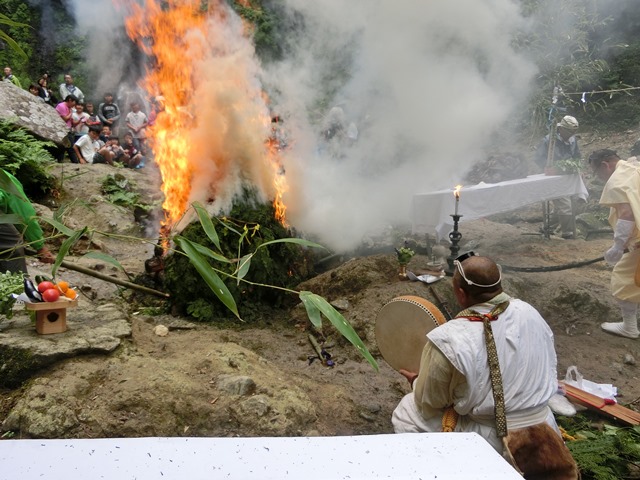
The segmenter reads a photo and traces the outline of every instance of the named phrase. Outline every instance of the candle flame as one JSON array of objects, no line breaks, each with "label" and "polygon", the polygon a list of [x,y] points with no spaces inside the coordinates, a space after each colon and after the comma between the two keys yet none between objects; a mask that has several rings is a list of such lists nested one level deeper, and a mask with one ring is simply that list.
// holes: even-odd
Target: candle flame
[{"label": "candle flame", "polygon": [[462,187],[462,185],[457,185],[455,188],[454,192],[453,192],[456,199],[459,199],[460,197],[460,191]]}]

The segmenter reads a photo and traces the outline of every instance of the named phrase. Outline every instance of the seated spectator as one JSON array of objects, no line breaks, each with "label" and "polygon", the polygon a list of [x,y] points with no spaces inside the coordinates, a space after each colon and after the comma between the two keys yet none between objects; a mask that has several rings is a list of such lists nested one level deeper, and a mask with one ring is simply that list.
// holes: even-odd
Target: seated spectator
[{"label": "seated spectator", "polygon": [[100,133],[100,129],[96,127],[90,127],[87,135],[81,137],[73,147],[76,153],[79,163],[86,164],[107,163],[113,166],[113,154],[99,139]]},{"label": "seated spectator", "polygon": [[39,89],[39,94],[42,99],[48,104],[55,107],[58,102],[58,100],[53,93],[49,85],[49,79],[48,74],[45,73],[38,81]]},{"label": "seated spectator", "polygon": [[84,103],[84,95],[82,91],[77,87],[73,83],[73,77],[69,74],[64,74],[64,83],[60,85],[59,89],[60,97],[64,99],[69,95],[74,95],[79,103]]},{"label": "seated spectator", "polygon": [[39,87],[35,84],[30,84],[29,88],[29,92],[38,98],[38,100],[44,103],[44,99],[39,95]]},{"label": "seated spectator", "polygon": [[111,129],[108,125],[103,125],[101,131],[99,138],[102,142],[106,144],[111,137],[112,134]]},{"label": "seated spectator", "polygon": [[146,159],[142,154],[136,147],[134,143],[132,133],[127,133],[124,137],[124,141],[122,146],[125,152],[129,157],[127,164],[128,168],[135,168],[137,169],[144,168]]},{"label": "seated spectator", "polygon": [[87,123],[89,116],[84,110],[84,105],[78,102],[75,106],[75,110],[72,114],[72,119],[74,134],[74,144],[82,136],[87,134],[89,130],[89,127]]},{"label": "seated spectator", "polygon": [[113,102],[113,93],[107,92],[104,96],[104,102],[99,105],[97,113],[103,124],[110,127],[113,135],[118,136],[118,122],[121,115],[120,110],[117,104]]},{"label": "seated spectator", "polygon": [[4,68],[4,72],[3,81],[6,81],[12,83],[17,86],[17,87],[22,88],[21,84],[18,78],[13,75],[11,67],[8,66]]},{"label": "seated spectator", "polygon": [[145,113],[140,110],[140,104],[134,101],[131,105],[131,110],[125,118],[126,125],[133,137],[133,142],[137,149],[142,152],[146,151],[145,147],[146,135],[146,128],[148,125],[148,119]]},{"label": "seated spectator", "polygon": [[119,162],[123,163],[127,166],[128,160],[129,162],[129,157],[126,153],[123,148],[119,143],[119,139],[117,137],[113,137],[106,142],[105,147],[112,153],[113,157],[112,157],[114,162]]}]

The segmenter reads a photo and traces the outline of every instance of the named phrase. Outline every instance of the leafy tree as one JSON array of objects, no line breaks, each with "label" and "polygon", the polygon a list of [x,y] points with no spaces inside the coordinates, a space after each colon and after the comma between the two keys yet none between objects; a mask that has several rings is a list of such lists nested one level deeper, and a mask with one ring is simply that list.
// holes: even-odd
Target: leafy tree
[{"label": "leafy tree", "polygon": [[607,62],[598,56],[591,41],[591,34],[596,30],[605,26],[607,22],[599,14],[591,0],[569,0],[562,2],[549,2],[545,0],[523,0],[522,4],[523,12],[533,23],[532,31],[518,36],[514,41],[516,48],[524,54],[532,57],[539,68],[539,72],[535,80],[536,89],[529,103],[529,108],[524,116],[531,124],[534,134],[539,135],[548,125],[554,87],[559,87],[565,95],[560,94],[556,105],[559,110],[555,115],[572,114],[584,109],[602,108],[605,104],[601,101],[589,102],[584,108],[580,101],[581,97],[575,93],[601,88],[602,77],[609,69]]},{"label": "leafy tree", "polygon": [[[0,4],[0,27],[0,39],[12,48],[3,48],[0,44],[0,61],[3,67],[9,65],[24,87],[38,80],[43,72],[49,72],[54,76],[53,83],[62,82],[62,75],[72,69],[76,83],[84,90],[91,80],[84,60],[86,39],[77,33],[75,19],[62,1],[56,0],[46,4],[51,10],[44,16],[44,4],[34,5],[24,0],[3,0]],[[15,43],[11,45],[5,36],[9,36]],[[18,50],[13,49],[17,46]]]}]

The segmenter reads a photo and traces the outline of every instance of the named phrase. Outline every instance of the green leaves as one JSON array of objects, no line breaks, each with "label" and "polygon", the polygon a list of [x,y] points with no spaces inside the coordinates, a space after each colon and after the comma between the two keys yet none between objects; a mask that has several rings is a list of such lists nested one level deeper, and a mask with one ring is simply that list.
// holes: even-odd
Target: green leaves
[{"label": "green leaves", "polygon": [[219,251],[221,251],[221,248],[218,236],[212,221],[208,213],[204,208],[199,202],[194,202],[193,207],[197,214],[200,222],[206,234]]},{"label": "green leaves", "polygon": [[[319,330],[322,326],[322,317],[327,318],[340,334],[344,336],[377,371],[379,366],[353,328],[341,314],[322,297],[307,291],[298,292],[279,286],[255,283],[245,279],[251,267],[252,259],[258,250],[277,244],[287,243],[294,244],[309,248],[326,248],[319,244],[298,238],[280,238],[264,242],[258,245],[253,252],[242,254],[243,247],[247,241],[251,244],[251,240],[260,229],[260,224],[256,225],[250,229],[244,224],[242,230],[234,228],[227,222],[223,220],[218,220],[219,224],[227,231],[221,234],[224,238],[229,232],[237,234],[237,258],[230,259],[182,236],[177,236],[173,238],[210,289],[225,306],[240,318],[235,300],[228,288],[218,274],[218,272],[236,279],[236,286],[243,282],[262,287],[279,289],[298,295],[305,307],[310,321]],[[193,207],[207,237],[221,253],[220,238],[212,220],[204,207],[198,203],[193,203]],[[209,262],[208,258],[225,263],[238,263],[233,273],[225,273],[215,269]],[[249,236],[250,231],[254,233]]]},{"label": "green leaves", "polygon": [[378,372],[379,369],[378,364],[366,347],[353,328],[339,312],[322,297],[307,291],[301,291],[299,297],[305,306],[309,319],[316,328],[320,328],[322,323],[320,314],[324,315],[343,336],[358,349],[361,354]]},{"label": "green leaves", "polygon": [[229,310],[233,312],[236,317],[240,319],[235,300],[224,283],[195,246],[195,244],[183,237],[177,236],[174,239],[188,257],[190,261],[211,290]]},{"label": "green leaves", "polygon": [[63,242],[56,257],[54,264],[52,268],[52,277],[55,278],[57,271],[65,257],[71,249],[84,234],[88,231],[88,227],[85,227],[80,230],[76,231]]},{"label": "green leaves", "polygon": [[[0,39],[7,43],[12,50],[19,54],[22,59],[26,61],[29,59],[27,55],[17,42],[12,39],[8,34],[1,30],[0,31]],[[12,20],[4,14],[0,14],[0,25],[5,25],[13,27],[29,27],[31,26],[22,23],[16,22]]]},{"label": "green leaves", "polygon": [[302,239],[296,238],[282,238],[274,240],[265,242],[260,245],[259,248],[270,245],[280,243],[287,243],[296,244],[311,248],[317,248],[327,250],[326,247],[319,244]]},{"label": "green leaves", "polygon": [[16,300],[12,296],[12,294],[20,294],[23,290],[23,273],[19,272],[13,273],[9,272],[3,273],[0,272],[0,316],[3,315],[8,319],[12,318],[13,314],[12,308]]},{"label": "green leaves", "polygon": [[103,262],[108,263],[116,267],[126,274],[129,278],[129,274],[125,270],[123,266],[113,257],[104,253],[96,251],[92,251],[84,255],[83,258],[91,258],[103,261]]},{"label": "green leaves", "polygon": [[3,190],[25,201],[29,201],[24,195],[15,185],[7,173],[0,167],[0,190]]}]

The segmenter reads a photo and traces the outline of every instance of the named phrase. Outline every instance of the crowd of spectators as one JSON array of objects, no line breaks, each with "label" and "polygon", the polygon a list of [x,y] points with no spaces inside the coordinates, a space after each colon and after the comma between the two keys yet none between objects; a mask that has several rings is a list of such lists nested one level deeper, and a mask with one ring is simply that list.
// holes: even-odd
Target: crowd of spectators
[{"label": "crowd of spectators", "polygon": [[[144,112],[140,101],[131,102],[125,115],[122,114],[120,107],[111,92],[105,92],[96,110],[94,103],[86,100],[85,94],[74,82],[73,76],[68,73],[64,75],[64,82],[59,85],[57,89],[52,88],[50,76],[45,72],[37,82],[29,85],[27,90],[43,102],[55,109],[68,127],[69,148],[60,150],[56,160],[63,162],[66,155],[71,163],[91,164],[95,163],[120,164],[129,168],[143,168],[151,153],[147,140],[147,128],[153,124],[159,108],[155,101],[151,102],[148,115]],[[2,79],[22,88],[19,79],[13,75],[11,67],[6,66]]]}]

